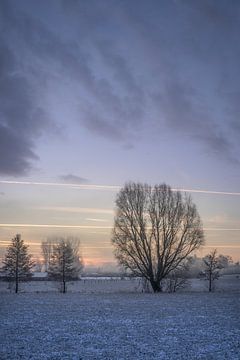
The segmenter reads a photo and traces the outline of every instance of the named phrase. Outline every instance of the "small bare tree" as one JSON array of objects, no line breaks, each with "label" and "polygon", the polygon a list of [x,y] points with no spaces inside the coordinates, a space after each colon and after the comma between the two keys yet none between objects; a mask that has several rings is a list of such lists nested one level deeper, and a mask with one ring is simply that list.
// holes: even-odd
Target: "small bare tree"
[{"label": "small bare tree", "polygon": [[81,246],[81,242],[79,238],[78,237],[68,236],[67,238],[66,236],[66,241],[70,243],[73,251],[74,261],[74,265],[78,272],[78,275],[82,272],[84,265],[82,256],[80,250]]},{"label": "small bare tree", "polygon": [[53,239],[48,238],[47,240],[42,242],[41,244],[42,254],[43,255],[45,271],[48,272],[51,258],[53,251]]},{"label": "small bare tree", "polygon": [[209,292],[212,292],[214,289],[214,281],[219,278],[219,270],[223,268],[223,266],[221,262],[222,258],[218,256],[217,255],[217,249],[214,249],[214,250],[203,258],[203,261],[205,269],[205,275],[209,285],[208,288],[209,288]]},{"label": "small bare tree", "polygon": [[83,263],[82,259],[79,254],[80,241],[75,238],[67,237],[68,238],[61,237],[63,238],[58,238],[52,239],[53,248],[49,266],[48,270],[48,274],[50,278],[60,281],[62,285],[62,292],[65,293],[67,289],[66,288],[66,282],[70,280],[78,279],[79,275],[83,268]]},{"label": "small bare tree", "polygon": [[125,269],[129,269],[134,275],[146,278],[150,283],[154,292],[158,292],[162,290],[161,282],[169,274],[180,266],[190,254],[204,243],[204,236],[200,218],[195,206],[190,197],[185,194],[183,197],[179,191],[173,192],[170,187],[164,184],[153,187],[137,183],[129,183],[121,190],[117,196],[116,203],[116,212],[112,240],[115,250],[115,255],[119,262]]},{"label": "small bare tree", "polygon": [[28,246],[24,244],[24,240],[22,239],[20,234],[18,234],[12,239],[12,243],[8,246],[7,252],[3,261],[3,270],[7,276],[10,281],[15,281],[15,293],[18,293],[19,287],[19,281],[27,280],[32,276],[31,269],[34,265],[34,263],[32,260],[32,255],[28,254]]},{"label": "small bare tree", "polygon": [[166,280],[167,290],[169,292],[175,292],[181,289],[186,288],[189,284],[188,278],[190,265],[191,260],[189,259],[181,264],[178,268],[172,271],[168,276]]}]

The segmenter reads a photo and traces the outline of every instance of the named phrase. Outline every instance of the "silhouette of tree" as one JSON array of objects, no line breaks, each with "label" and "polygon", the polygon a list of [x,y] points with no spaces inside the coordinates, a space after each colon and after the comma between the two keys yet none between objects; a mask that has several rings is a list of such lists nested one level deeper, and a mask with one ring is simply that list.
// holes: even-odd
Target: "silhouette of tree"
[{"label": "silhouette of tree", "polygon": [[203,244],[204,238],[201,221],[195,206],[192,201],[190,196],[182,195],[179,191],[173,192],[170,187],[164,184],[153,187],[138,183],[129,183],[117,194],[116,205],[116,213],[112,239],[115,255],[121,265],[130,270],[134,275],[146,278],[150,283],[154,292],[162,291],[161,283],[164,278],[173,271],[179,268],[186,258]]},{"label": "silhouette of tree", "polygon": [[62,292],[65,293],[67,289],[66,288],[66,282],[70,280],[77,279],[79,275],[83,268],[83,262],[79,254],[79,250],[80,242],[75,239],[71,238],[57,238],[54,242],[52,253],[49,266],[48,273],[49,277],[62,283]]},{"label": "silhouette of tree", "polygon": [[203,260],[205,268],[205,276],[209,283],[209,292],[213,291],[214,287],[214,281],[219,278],[219,270],[223,268],[224,267],[222,261],[222,256],[217,256],[217,249],[214,249],[214,250],[203,258]]},{"label": "silhouette of tree", "polygon": [[47,240],[42,242],[41,245],[42,255],[43,255],[45,271],[48,272],[49,267],[52,254],[53,250],[53,243],[52,239],[48,238]]},{"label": "silhouette of tree", "polygon": [[3,265],[3,270],[6,274],[9,280],[15,280],[15,293],[18,293],[19,287],[19,281],[28,279],[32,276],[31,269],[34,265],[34,263],[31,259],[32,255],[28,254],[28,246],[24,245],[24,241],[21,239],[21,235],[17,234],[12,240],[12,242],[9,246],[6,253],[5,258],[3,261],[4,267]]}]

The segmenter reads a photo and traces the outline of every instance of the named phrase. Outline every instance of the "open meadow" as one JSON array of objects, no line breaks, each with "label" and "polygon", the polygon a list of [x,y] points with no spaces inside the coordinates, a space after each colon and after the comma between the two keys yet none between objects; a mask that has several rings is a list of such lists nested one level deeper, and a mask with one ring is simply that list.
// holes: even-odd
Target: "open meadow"
[{"label": "open meadow", "polygon": [[240,294],[236,292],[206,293],[200,292],[167,294],[123,293],[108,294],[54,293],[23,293],[17,294],[1,293],[0,324],[0,360],[7,360],[29,359],[42,360],[118,359],[240,359],[240,306],[239,302]]}]

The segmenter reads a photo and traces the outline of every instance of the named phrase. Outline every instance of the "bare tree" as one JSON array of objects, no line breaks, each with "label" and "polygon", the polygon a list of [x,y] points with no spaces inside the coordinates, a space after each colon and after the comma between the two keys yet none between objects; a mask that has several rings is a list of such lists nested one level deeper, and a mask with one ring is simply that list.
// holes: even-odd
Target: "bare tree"
[{"label": "bare tree", "polygon": [[118,193],[116,201],[116,213],[113,232],[112,241],[115,251],[115,255],[121,265],[130,270],[134,275],[146,278],[150,283],[154,292],[162,291],[161,281],[172,271],[178,268],[183,261],[195,250],[199,248],[204,242],[204,236],[201,221],[195,206],[190,197],[185,194],[183,197],[179,191],[173,192],[170,187],[164,184],[153,187],[147,185],[136,183],[129,183]]},{"label": "bare tree", "polygon": [[3,265],[3,270],[6,274],[9,279],[15,281],[15,293],[18,293],[19,287],[19,281],[28,279],[32,276],[31,269],[34,265],[34,263],[32,260],[32,255],[28,254],[28,246],[24,244],[24,240],[21,239],[21,235],[17,234],[12,240],[12,244],[8,246],[7,252],[3,261],[4,267]]},{"label": "bare tree", "polygon": [[66,236],[66,241],[70,243],[73,251],[74,261],[74,265],[77,270],[78,268],[78,273],[79,275],[82,271],[84,266],[83,264],[83,261],[81,253],[80,254],[81,243],[80,239],[78,237],[68,236],[67,238]]},{"label": "bare tree", "polygon": [[205,276],[209,283],[209,292],[213,291],[214,287],[214,281],[219,278],[219,270],[223,268],[223,264],[221,263],[222,259],[222,257],[217,256],[217,249],[214,249],[214,250],[203,258],[203,260],[205,268]]},{"label": "bare tree", "polygon": [[227,255],[220,254],[218,257],[219,259],[219,261],[222,266],[222,268],[227,268],[231,265],[233,264],[233,260],[231,256]]},{"label": "bare tree", "polygon": [[34,260],[34,263],[33,272],[41,272],[44,264],[42,260],[38,257],[37,256]]},{"label": "bare tree", "polygon": [[169,292],[175,292],[181,289],[185,288],[190,285],[188,279],[191,260],[192,259],[187,259],[187,261],[184,261],[179,267],[172,271],[171,271],[166,280],[167,290]]},{"label": "bare tree", "polygon": [[83,262],[79,254],[80,241],[69,237],[65,238],[63,237],[61,238],[56,238],[54,242],[53,247],[52,253],[48,270],[49,277],[59,281],[62,283],[62,292],[65,293],[66,291],[66,282],[70,280],[77,279],[79,275],[83,268]]},{"label": "bare tree", "polygon": [[45,271],[48,272],[49,267],[51,259],[53,252],[53,246],[56,239],[55,237],[48,237],[47,240],[43,241],[42,242],[41,246],[44,263]]}]

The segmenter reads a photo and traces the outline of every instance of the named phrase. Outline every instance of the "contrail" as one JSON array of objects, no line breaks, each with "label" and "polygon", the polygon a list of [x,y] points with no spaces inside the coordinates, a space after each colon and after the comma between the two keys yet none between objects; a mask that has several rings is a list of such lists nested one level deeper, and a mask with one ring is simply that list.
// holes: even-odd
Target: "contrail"
[{"label": "contrail", "polygon": [[[84,190],[96,190],[115,191],[119,191],[121,188],[121,186],[115,185],[105,185],[83,184],[66,183],[46,182],[40,182],[22,181],[18,181],[0,180],[0,184],[15,185],[29,185],[42,186],[63,187],[78,188]],[[221,195],[225,195],[240,196],[240,192],[215,191],[198,189],[190,189],[174,188],[171,190],[175,191],[186,192],[197,193],[210,194]]]},{"label": "contrail", "polygon": [[85,225],[67,225],[49,224],[11,224],[5,223],[7,224],[0,224],[0,227],[22,227],[41,228],[71,228],[88,229],[112,229],[112,226],[103,226]]},{"label": "contrail", "polygon": [[[87,229],[111,229],[114,227],[112,226],[101,226],[95,225],[97,226],[91,225],[72,225],[44,224],[16,224],[6,223],[2,223],[1,225],[0,223],[0,227],[22,227],[41,228],[68,228]],[[204,231],[240,231],[240,228],[203,228]]]},{"label": "contrail", "polygon": [[240,192],[233,192],[217,191],[206,190],[190,189],[181,189],[175,188],[177,189],[171,189],[174,191],[186,192],[197,193],[211,194],[222,195],[229,195],[240,196]]},{"label": "contrail", "polygon": [[240,228],[203,228],[204,231],[240,231]]},{"label": "contrail", "polygon": [[69,183],[41,182],[21,181],[14,181],[0,180],[0,184],[20,185],[29,185],[44,186],[63,187],[79,188],[85,190],[108,190],[117,191],[121,188],[120,186],[108,185],[100,185],[80,184]]},{"label": "contrail", "polygon": [[58,211],[68,213],[78,213],[97,214],[110,214],[110,215],[114,214],[114,210],[112,209],[94,208],[88,208],[72,207],[46,206],[44,207],[34,207],[34,209],[41,210],[54,211]]}]

